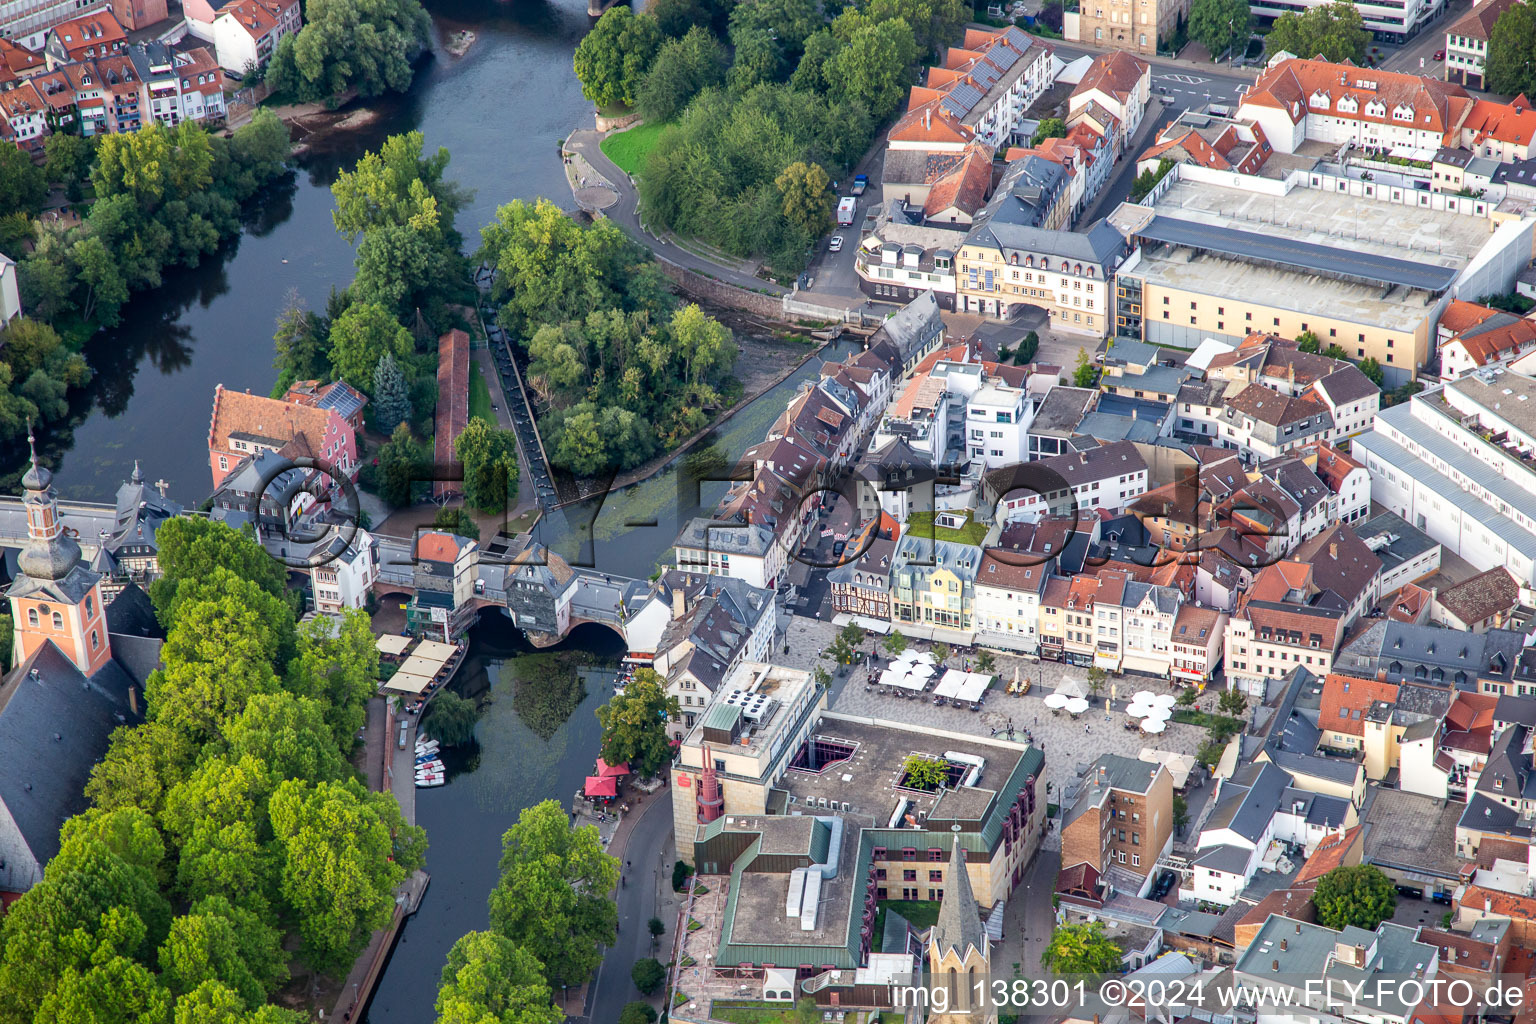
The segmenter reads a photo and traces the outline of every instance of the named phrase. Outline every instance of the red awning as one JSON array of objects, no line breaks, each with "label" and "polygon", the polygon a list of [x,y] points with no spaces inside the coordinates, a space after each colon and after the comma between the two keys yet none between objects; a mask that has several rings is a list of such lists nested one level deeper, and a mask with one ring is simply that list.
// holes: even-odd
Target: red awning
[{"label": "red awning", "polygon": [[616,777],[629,774],[629,767],[627,762],[616,766],[611,766],[607,764],[599,757],[596,761],[597,776],[602,777]]},{"label": "red awning", "polygon": [[617,778],[613,776],[587,776],[585,784],[585,794],[589,797],[617,797]]}]

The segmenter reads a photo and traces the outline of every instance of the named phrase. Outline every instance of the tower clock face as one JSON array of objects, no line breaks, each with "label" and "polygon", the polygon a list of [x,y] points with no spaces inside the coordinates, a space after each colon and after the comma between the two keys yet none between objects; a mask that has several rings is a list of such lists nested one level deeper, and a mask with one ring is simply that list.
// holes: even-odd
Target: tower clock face
[{"label": "tower clock face", "polygon": [[49,606],[45,604],[41,604],[43,605],[39,605],[39,614],[45,616],[49,614],[51,610]]}]

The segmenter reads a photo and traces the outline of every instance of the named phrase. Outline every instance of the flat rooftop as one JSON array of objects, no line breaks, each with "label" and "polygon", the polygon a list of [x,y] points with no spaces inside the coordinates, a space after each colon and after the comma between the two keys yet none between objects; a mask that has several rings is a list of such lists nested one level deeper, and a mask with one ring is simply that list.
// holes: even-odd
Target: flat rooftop
[{"label": "flat rooftop", "polygon": [[1460,270],[1490,239],[1489,223],[1483,219],[1308,188],[1296,188],[1283,197],[1209,184],[1178,181],[1155,203],[1155,214],[1201,224],[1225,227],[1270,237],[1336,248],[1348,253],[1392,258]]},{"label": "flat rooftop", "polygon": [[1191,247],[1239,258],[1259,260],[1293,268],[1389,286],[1399,286],[1437,292],[1448,289],[1460,269],[1369,252],[1342,248],[1332,240],[1326,243],[1308,242],[1273,234],[1158,214],[1139,232],[1142,236],[1152,240]]},{"label": "flat rooftop", "polygon": [[[803,930],[800,917],[786,915],[789,873],[755,870],[742,871],[737,882],[735,911],[728,940],[734,945],[767,946],[843,946],[848,940],[849,916],[855,906],[862,908],[862,899],[854,899],[856,882],[861,895],[866,875],[858,870],[859,837],[857,828],[845,827],[834,875],[821,879],[815,928]],[[796,831],[789,823],[803,821],[806,832],[815,818],[754,818],[764,836],[761,854],[805,852],[806,843],[798,831],[783,842],[776,842],[773,834],[785,829]]]},{"label": "flat rooftop", "polygon": [[[1536,380],[1502,367],[1487,367],[1464,376],[1446,385],[1446,404],[1454,407],[1447,413],[1458,418],[1469,403],[1479,407],[1488,414],[1502,419],[1532,438],[1536,436]],[[1454,396],[1461,396],[1462,401],[1456,401]]]},{"label": "flat rooftop", "polygon": [[[1354,283],[1315,274],[1263,266],[1234,259],[1198,254],[1191,249],[1143,246],[1132,273],[1143,278],[1147,284],[1236,301],[1247,299],[1266,306],[1409,334],[1415,333],[1434,311],[1434,305],[1425,303],[1426,293],[1397,288],[1383,294],[1382,286]],[[1231,334],[1239,335],[1248,329],[1269,329],[1270,324],[1233,322]],[[1160,322],[1149,317],[1147,324]]]},{"label": "flat rooftop", "polygon": [[[804,762],[797,756],[778,784],[792,796],[791,810],[820,811],[822,799],[830,805],[848,803],[848,814],[877,827],[886,827],[901,801],[908,803],[904,813],[979,823],[999,788],[1003,787],[1030,749],[1027,744],[960,736],[892,723],[871,724],[824,713],[811,736],[828,758],[837,756],[842,745],[853,749],[846,757],[828,761],[819,772],[792,766]],[[941,759],[953,753],[983,761],[981,773],[972,783],[931,794],[899,786],[905,758],[915,753]]]},{"label": "flat rooftop", "polygon": [[1370,862],[1404,871],[1424,872],[1447,878],[1457,878],[1461,863],[1456,855],[1456,824],[1467,805],[1392,789],[1374,788],[1375,797],[1363,816],[1369,827],[1366,833],[1365,858]]}]

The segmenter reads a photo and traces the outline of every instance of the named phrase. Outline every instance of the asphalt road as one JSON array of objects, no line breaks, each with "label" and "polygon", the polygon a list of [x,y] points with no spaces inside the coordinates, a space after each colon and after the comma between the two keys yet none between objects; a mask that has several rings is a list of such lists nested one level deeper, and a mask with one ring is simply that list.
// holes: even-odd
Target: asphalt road
[{"label": "asphalt road", "polygon": [[[667,788],[647,797],[644,809],[625,842],[623,856],[633,865],[621,868],[626,883],[618,892],[619,933],[615,945],[606,951],[594,984],[589,1020],[606,1024],[617,1021],[626,1003],[644,999],[629,977],[632,966],[638,960],[654,956],[666,963],[665,951],[671,949],[677,907],[663,902],[663,893],[670,894],[673,859],[671,793]],[[647,925],[651,917],[661,917],[669,930],[653,948]]]}]

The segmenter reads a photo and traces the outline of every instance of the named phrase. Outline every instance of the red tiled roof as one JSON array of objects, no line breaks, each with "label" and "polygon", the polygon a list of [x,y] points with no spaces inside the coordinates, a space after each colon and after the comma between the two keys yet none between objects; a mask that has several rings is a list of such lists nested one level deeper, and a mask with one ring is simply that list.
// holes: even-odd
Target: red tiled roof
[{"label": "red tiled roof", "polygon": [[1124,103],[1137,87],[1143,75],[1149,71],[1150,64],[1125,51],[1118,50],[1095,58],[1079,83],[1073,90],[1072,96],[1084,95],[1096,89]]},{"label": "red tiled roof", "polygon": [[1363,827],[1358,825],[1341,834],[1335,833],[1323,839],[1306,861],[1294,880],[1293,885],[1300,887],[1315,881],[1342,864],[1344,858],[1359,836]]},{"label": "red tiled roof", "polygon": [[1465,15],[1446,30],[1449,35],[1462,36],[1487,42],[1499,16],[1516,2],[1516,0],[1488,0],[1475,6]]},{"label": "red tiled roof", "polygon": [[[1405,123],[1393,119],[1394,110],[1405,105],[1413,110],[1413,128],[1445,134],[1457,129],[1473,102],[1461,86],[1417,75],[1373,69],[1365,70],[1348,63],[1337,64],[1315,59],[1294,58],[1284,61],[1260,74],[1253,88],[1243,97],[1242,106],[1251,104],[1279,109],[1297,124],[1309,113],[1314,94],[1328,97],[1328,108],[1315,108],[1325,116],[1390,125]],[[1354,112],[1339,110],[1339,102],[1348,96],[1356,105]],[[1385,109],[1380,114],[1367,114],[1367,105],[1379,100]]]},{"label": "red tiled roof", "polygon": [[1532,109],[1529,101],[1522,94],[1508,104],[1479,99],[1475,101],[1462,126],[1464,130],[1473,133],[1471,142],[1475,145],[1490,139],[1501,142],[1529,146],[1536,136],[1536,110]]},{"label": "red tiled roof", "polygon": [[1497,566],[1439,592],[1435,602],[1466,626],[1473,626],[1502,613],[1511,611],[1519,602],[1520,587],[1505,567]]},{"label": "red tiled roof", "polygon": [[105,54],[127,43],[126,35],[109,7],[85,14],[55,26],[48,35],[57,38],[67,54],[73,59],[77,59],[85,50],[94,46],[99,54]]},{"label": "red tiled roof", "polygon": [[[438,398],[435,416],[434,454],[439,466],[446,466],[455,462],[453,443],[466,427],[468,420],[468,406],[470,339],[466,332],[454,328],[439,338],[439,362],[437,374]],[[450,481],[435,481],[433,485],[434,496],[442,496],[455,489]]]},{"label": "red tiled roof", "polygon": [[971,143],[955,167],[934,181],[924,206],[924,216],[935,219],[942,211],[954,208],[973,216],[985,203],[992,181],[993,149],[987,146]]},{"label": "red tiled roof", "polygon": [[1396,703],[1397,685],[1340,674],[1329,673],[1324,681],[1318,723],[1319,729],[1355,736],[1364,736],[1364,715],[1376,701]]}]

